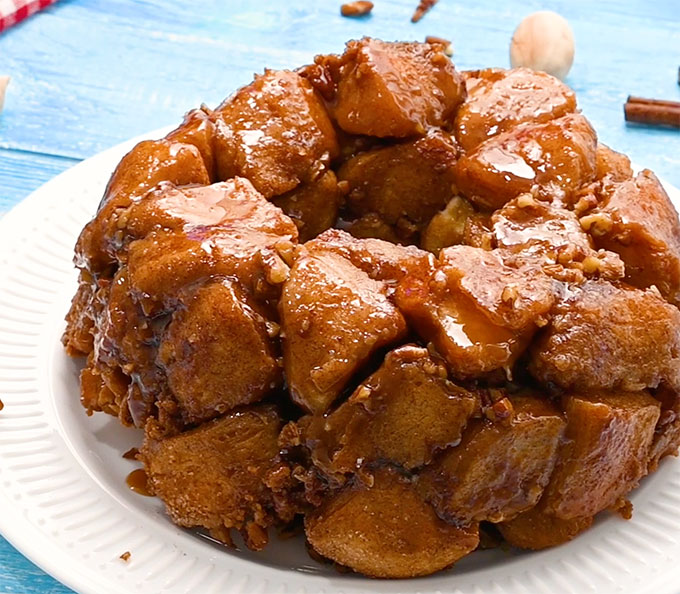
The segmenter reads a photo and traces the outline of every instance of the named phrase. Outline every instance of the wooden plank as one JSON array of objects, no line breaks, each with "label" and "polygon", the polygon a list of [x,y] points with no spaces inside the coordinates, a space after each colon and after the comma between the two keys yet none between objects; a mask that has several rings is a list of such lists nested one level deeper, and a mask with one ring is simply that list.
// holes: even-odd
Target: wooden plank
[{"label": "wooden plank", "polygon": [[63,157],[0,149],[0,215],[51,178],[72,166],[79,161]]},{"label": "wooden plank", "polygon": [[5,594],[68,594],[73,591],[64,586],[46,574],[40,569],[17,552],[4,538],[0,537],[0,593]]},{"label": "wooden plank", "polygon": [[[427,34],[443,35],[454,40],[457,62],[462,69],[490,65],[507,66],[507,44],[516,23],[539,3],[505,2],[500,9],[495,2],[460,3],[443,0],[416,26],[408,21],[415,2],[408,0],[378,1],[373,15],[364,21],[341,18],[336,1],[300,3],[277,0],[255,3],[243,0],[227,3],[207,2],[197,11],[193,3],[153,0],[141,3],[96,1],[62,3],[0,37],[1,68],[13,75],[5,112],[0,119],[0,146],[84,158],[126,138],[179,120],[183,112],[203,101],[212,105],[264,67],[296,66],[311,59],[315,52],[339,51],[346,39],[367,34],[388,38],[422,39]],[[680,135],[672,131],[658,131],[625,127],[621,107],[628,93],[677,99],[677,56],[666,48],[677,47],[680,17],[673,1],[645,3],[548,2],[570,19],[577,37],[576,61],[568,82],[577,90],[585,114],[592,119],[604,141],[679,184]]]}]

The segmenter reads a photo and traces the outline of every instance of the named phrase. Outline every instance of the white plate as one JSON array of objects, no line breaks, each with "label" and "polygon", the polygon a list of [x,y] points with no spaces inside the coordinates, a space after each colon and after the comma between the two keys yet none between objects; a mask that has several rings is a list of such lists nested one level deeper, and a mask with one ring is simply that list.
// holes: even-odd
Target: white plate
[{"label": "white plate", "polygon": [[[497,550],[474,553],[447,572],[415,580],[379,581],[338,573],[309,559],[300,539],[280,543],[276,538],[264,553],[226,550],[192,533],[178,529],[164,516],[160,501],[131,493],[124,480],[137,463],[122,459],[120,454],[140,442],[140,432],[120,426],[116,419],[100,413],[88,418],[79,402],[78,365],[64,354],[59,339],[64,326],[63,319],[76,286],[76,274],[71,265],[72,247],[81,228],[94,212],[111,171],[135,140],[109,150],[72,168],[40,188],[0,221],[0,397],[5,405],[0,415],[0,531],[18,549],[52,575],[79,592],[100,594],[129,592],[246,593],[426,592],[487,593],[621,592],[677,594],[680,589],[680,460],[669,459],[632,494],[635,512],[631,522],[604,513],[593,528],[567,545],[536,553]],[[676,204],[680,203],[680,191],[667,186]],[[132,556],[127,564],[118,557],[128,550]]]}]

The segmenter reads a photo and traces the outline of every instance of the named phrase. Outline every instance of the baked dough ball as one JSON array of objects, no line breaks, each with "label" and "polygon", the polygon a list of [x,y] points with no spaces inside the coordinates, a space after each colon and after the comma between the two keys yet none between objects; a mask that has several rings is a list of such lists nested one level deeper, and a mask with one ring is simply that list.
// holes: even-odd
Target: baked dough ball
[{"label": "baked dough ball", "polygon": [[616,389],[631,391],[657,387],[662,381],[673,387],[680,387],[680,311],[663,300],[656,291],[636,289],[603,281],[588,281],[581,287],[569,293],[553,308],[551,321],[532,347],[529,369],[536,379],[545,384],[551,383],[567,389],[589,390]]},{"label": "baked dough ball", "polygon": [[[334,78],[337,85],[333,114],[341,129],[349,133],[381,137],[407,137],[425,133],[429,128],[445,126],[452,120],[456,109],[465,98],[465,88],[463,80],[440,46],[416,43],[388,43],[375,39],[365,38],[358,41],[350,41],[345,52],[341,57],[338,65],[332,63]],[[418,87],[418,94],[412,91]]]},{"label": "baked dough ball", "polygon": [[595,179],[597,136],[590,123],[581,114],[570,114],[544,123],[525,123],[490,138],[463,156],[456,164],[456,183],[460,191],[481,208],[492,210],[502,207],[505,203],[521,194],[529,192],[536,186],[536,190],[550,199],[565,203],[571,202],[579,188]]},{"label": "baked dough ball", "polygon": [[359,483],[347,486],[338,493],[327,498],[324,504],[305,517],[305,533],[311,545],[317,553],[372,577],[404,578],[426,575],[447,567],[476,548],[479,541],[478,528],[476,524],[460,528],[444,522],[438,518],[431,506],[420,497],[415,486],[396,470],[388,467],[374,472],[370,485]]}]

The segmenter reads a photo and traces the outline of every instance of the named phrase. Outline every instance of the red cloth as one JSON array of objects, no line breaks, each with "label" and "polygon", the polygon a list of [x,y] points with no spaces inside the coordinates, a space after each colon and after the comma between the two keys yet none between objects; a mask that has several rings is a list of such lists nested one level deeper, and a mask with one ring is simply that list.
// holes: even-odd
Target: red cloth
[{"label": "red cloth", "polygon": [[0,33],[13,25],[54,3],[57,0],[0,0]]}]

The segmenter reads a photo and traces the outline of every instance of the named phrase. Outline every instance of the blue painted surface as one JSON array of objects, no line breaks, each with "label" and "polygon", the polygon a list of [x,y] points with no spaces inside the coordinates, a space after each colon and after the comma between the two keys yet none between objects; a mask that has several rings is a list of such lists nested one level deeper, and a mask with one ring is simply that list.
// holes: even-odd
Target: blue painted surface
[{"label": "blue painted surface", "polygon": [[[347,39],[367,35],[391,39],[422,39],[429,34],[454,40],[455,61],[459,67],[508,66],[508,44],[514,27],[526,13],[541,9],[557,10],[572,23],[576,40],[576,61],[567,82],[577,91],[582,110],[595,126],[603,141],[680,187],[680,131],[626,127],[621,109],[627,94],[680,100],[677,72],[680,61],[680,6],[677,1],[565,0],[477,0],[470,2],[443,0],[416,26],[409,21],[417,0],[376,0],[372,16],[358,20],[339,17],[340,0],[211,0],[198,3],[175,0],[64,0],[0,36],[0,73],[12,76],[0,125],[0,212],[5,211],[55,174],[117,142],[161,126],[178,122],[185,111],[203,102],[213,105],[264,67],[294,67],[312,59],[313,54],[340,50]],[[0,593],[62,593],[69,592],[22,557],[0,538]]]}]

